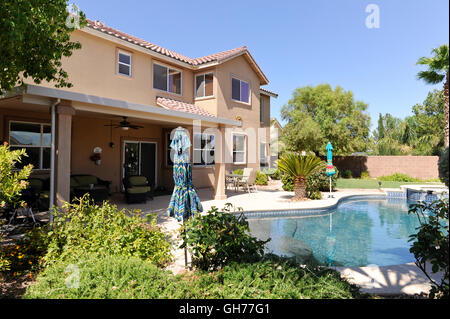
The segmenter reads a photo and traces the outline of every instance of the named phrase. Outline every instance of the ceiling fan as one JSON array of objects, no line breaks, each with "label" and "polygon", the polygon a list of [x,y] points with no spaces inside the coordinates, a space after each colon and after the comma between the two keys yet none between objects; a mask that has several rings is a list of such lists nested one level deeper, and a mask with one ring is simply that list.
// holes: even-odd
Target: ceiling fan
[{"label": "ceiling fan", "polygon": [[113,128],[120,128],[123,130],[127,130],[132,129],[137,130],[141,128],[145,128],[143,126],[135,125],[133,125],[127,120],[128,118],[124,116],[122,121],[118,124],[114,124],[104,125],[106,126],[110,126]]}]

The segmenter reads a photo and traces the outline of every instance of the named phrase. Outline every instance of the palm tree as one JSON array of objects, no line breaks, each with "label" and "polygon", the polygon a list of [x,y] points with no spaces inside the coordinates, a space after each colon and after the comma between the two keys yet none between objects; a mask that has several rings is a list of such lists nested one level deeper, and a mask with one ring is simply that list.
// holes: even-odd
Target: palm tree
[{"label": "palm tree", "polygon": [[418,78],[423,80],[429,84],[436,84],[441,83],[445,78],[444,90],[445,112],[446,122],[444,136],[445,136],[444,141],[445,147],[449,147],[449,85],[448,81],[449,75],[449,46],[450,45],[446,44],[432,50],[434,56],[430,57],[422,57],[418,60],[416,64],[420,65],[424,65],[428,66],[428,70],[422,71],[417,74]]},{"label": "palm tree", "polygon": [[278,167],[280,170],[293,177],[294,189],[295,195],[293,199],[296,200],[300,200],[306,198],[306,181],[309,175],[315,172],[324,166],[324,162],[319,158],[313,155],[305,156],[300,155],[292,153],[289,153],[282,156],[278,161]]}]

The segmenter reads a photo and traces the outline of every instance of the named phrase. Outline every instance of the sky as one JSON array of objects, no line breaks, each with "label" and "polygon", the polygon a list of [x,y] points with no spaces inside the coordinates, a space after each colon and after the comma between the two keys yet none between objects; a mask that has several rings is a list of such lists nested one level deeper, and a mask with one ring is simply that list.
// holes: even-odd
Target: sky
[{"label": "sky", "polygon": [[[192,58],[198,57],[246,45],[258,64],[271,82],[263,87],[279,94],[278,99],[272,99],[271,116],[281,120],[280,111],[283,105],[287,104],[296,88],[309,85],[313,86],[328,82],[332,87],[339,86],[354,93],[355,99],[367,103],[373,130],[380,113],[388,113],[401,118],[411,115],[412,106],[425,100],[428,92],[434,89],[441,89],[443,85],[428,85],[417,79],[416,74],[424,68],[415,64],[421,56],[430,56],[432,49],[449,42],[449,0],[300,0],[294,1],[238,0],[217,1],[213,0],[155,1],[131,0],[124,1],[112,0],[69,0],[69,4],[74,2],[90,19],[99,20],[112,27]],[[365,21],[374,11],[365,12],[370,3],[379,7],[379,28],[368,28]]]}]

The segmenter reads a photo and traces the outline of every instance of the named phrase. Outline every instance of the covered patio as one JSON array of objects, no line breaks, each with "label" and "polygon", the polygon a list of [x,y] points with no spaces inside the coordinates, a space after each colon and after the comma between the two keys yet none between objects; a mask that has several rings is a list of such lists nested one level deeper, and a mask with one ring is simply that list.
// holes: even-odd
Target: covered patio
[{"label": "covered patio", "polygon": [[[209,188],[210,199],[225,199],[225,152],[230,151],[225,145],[225,127],[241,127],[241,122],[217,117],[195,111],[195,105],[189,105],[190,109],[180,110],[170,105],[162,104],[158,106],[135,104],[128,102],[33,85],[26,85],[5,96],[0,97],[0,140],[8,142],[12,148],[26,148],[31,155],[27,160],[36,166],[31,177],[49,179],[50,204],[60,205],[71,198],[71,176],[80,174],[95,176],[110,183],[110,190],[115,201],[123,196],[123,179],[126,174],[147,176],[153,187],[170,191],[173,187],[172,170],[170,158],[170,133],[175,127],[182,126],[192,134],[200,126],[202,130],[208,128],[216,129],[220,136],[215,141],[215,161],[213,165],[193,166],[194,185],[198,188]],[[119,123],[125,119],[138,129],[120,127]],[[14,127],[21,127],[15,132]]]}]

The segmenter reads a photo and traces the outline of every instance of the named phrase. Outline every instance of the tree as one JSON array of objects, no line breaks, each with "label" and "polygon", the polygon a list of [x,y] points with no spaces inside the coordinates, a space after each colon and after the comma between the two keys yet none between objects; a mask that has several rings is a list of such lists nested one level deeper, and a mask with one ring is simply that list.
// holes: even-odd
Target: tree
[{"label": "tree", "polygon": [[418,155],[440,155],[444,147],[445,136],[444,135],[446,122],[445,115],[445,101],[443,92],[439,90],[435,90],[430,92],[424,102],[413,106],[413,115],[411,119],[414,124],[415,140],[412,144],[414,150],[413,154]]},{"label": "tree", "polygon": [[293,177],[294,191],[295,193],[294,200],[301,200],[306,198],[306,191],[307,183],[306,183],[308,176],[314,173],[323,167],[323,161],[319,158],[313,155],[305,156],[297,155],[299,154],[289,153],[281,157],[278,162],[278,168],[283,172]]},{"label": "tree", "polygon": [[429,84],[436,84],[440,83],[445,80],[443,92],[444,96],[445,104],[445,116],[446,122],[444,134],[444,143],[445,147],[449,147],[449,85],[448,81],[449,73],[449,46],[450,45],[446,44],[432,50],[432,54],[435,54],[431,57],[422,57],[417,61],[416,65],[426,65],[429,70],[421,71],[417,74],[418,78],[424,81]]},{"label": "tree", "polygon": [[296,152],[303,151],[312,151],[316,154],[324,153],[327,142],[331,142],[335,147],[337,155],[348,154],[358,151],[366,151],[369,139],[370,116],[366,114],[367,104],[354,100],[353,93],[338,86],[333,90],[329,84],[323,84],[313,87],[309,86],[298,88],[294,91],[292,99],[281,109],[282,118],[288,122],[283,131],[282,139],[285,143],[288,150]]},{"label": "tree", "polygon": [[86,22],[85,16],[81,11],[78,16],[70,15],[67,9],[67,0],[56,0],[52,1],[44,0],[1,0],[0,5],[0,94],[9,91],[18,85],[22,85],[24,79],[31,78],[34,82],[39,84],[43,81],[56,82],[55,87],[72,87],[68,80],[68,75],[62,68],[61,57],[70,57],[73,50],[82,48],[80,43],[70,41],[70,34],[75,28],[84,26]]}]

